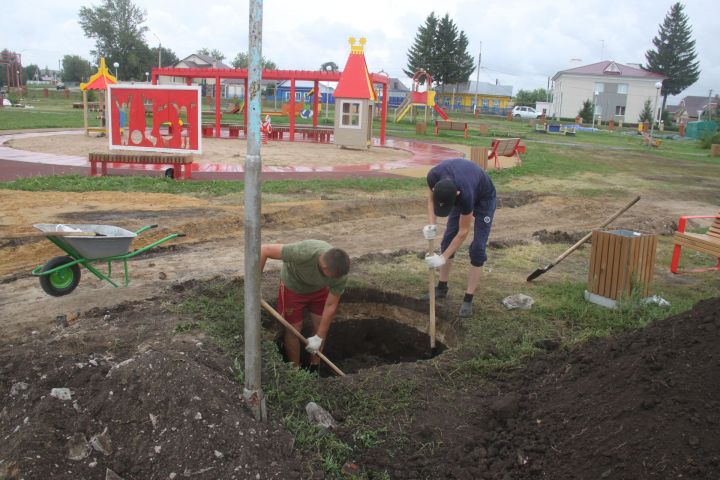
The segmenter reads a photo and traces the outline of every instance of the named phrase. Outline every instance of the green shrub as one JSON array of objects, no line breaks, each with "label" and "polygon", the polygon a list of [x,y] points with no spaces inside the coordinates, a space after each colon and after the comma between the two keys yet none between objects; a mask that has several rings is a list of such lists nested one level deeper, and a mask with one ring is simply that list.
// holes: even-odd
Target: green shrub
[{"label": "green shrub", "polygon": [[700,142],[701,148],[706,149],[710,149],[712,144],[720,144],[720,132],[707,132],[701,137]]}]

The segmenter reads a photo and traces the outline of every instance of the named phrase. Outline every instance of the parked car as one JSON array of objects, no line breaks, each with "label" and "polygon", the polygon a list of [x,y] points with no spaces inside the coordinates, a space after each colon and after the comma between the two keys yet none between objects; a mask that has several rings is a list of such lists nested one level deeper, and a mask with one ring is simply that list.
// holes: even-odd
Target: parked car
[{"label": "parked car", "polygon": [[56,90],[61,90],[65,89],[65,87],[64,83],[60,82],[56,84]]},{"label": "parked car", "polygon": [[537,112],[534,108],[526,106],[515,106],[513,109],[512,114],[514,117],[527,118],[540,118],[542,113]]}]

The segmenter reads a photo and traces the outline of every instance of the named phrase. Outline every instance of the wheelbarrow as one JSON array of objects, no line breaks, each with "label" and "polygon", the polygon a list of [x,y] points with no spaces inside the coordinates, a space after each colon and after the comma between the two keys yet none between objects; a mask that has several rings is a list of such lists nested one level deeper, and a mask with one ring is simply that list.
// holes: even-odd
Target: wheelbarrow
[{"label": "wheelbarrow", "polygon": [[[72,292],[78,285],[81,277],[80,266],[84,267],[99,278],[108,282],[115,287],[120,286],[111,279],[113,261],[122,261],[124,269],[124,287],[129,285],[128,260],[172,239],[185,235],[181,233],[174,233],[141,248],[130,251],[130,245],[135,237],[158,226],[154,225],[145,226],[134,232],[119,227],[108,225],[82,224],[34,224],[35,228],[50,241],[64,251],[68,255],[55,257],[32,270],[32,275],[39,277],[41,287],[48,294],[54,296],[63,296]],[[107,273],[102,273],[92,263],[107,262]]]}]

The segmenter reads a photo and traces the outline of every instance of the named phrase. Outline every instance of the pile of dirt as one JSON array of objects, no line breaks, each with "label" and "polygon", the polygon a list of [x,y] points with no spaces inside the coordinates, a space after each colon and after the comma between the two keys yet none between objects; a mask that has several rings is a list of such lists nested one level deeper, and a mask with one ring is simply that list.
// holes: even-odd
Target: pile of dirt
[{"label": "pile of dirt", "polygon": [[154,478],[237,479],[300,478],[305,476],[301,458],[293,452],[294,440],[276,421],[256,422],[243,406],[243,386],[235,379],[229,360],[200,333],[172,335],[173,316],[161,315],[145,302],[81,318],[65,329],[60,327],[46,337],[39,334],[20,342],[0,348],[0,439],[0,479],[66,479],[99,478],[147,479]]},{"label": "pile of dirt", "polygon": [[448,478],[461,479],[696,478],[717,478],[720,470],[720,438],[717,433],[720,420],[720,302],[719,298],[701,302],[689,311],[642,329],[609,338],[592,339],[573,351],[559,351],[533,359],[529,365],[511,376],[463,393],[428,401],[423,407],[424,413],[415,418],[409,445],[392,458],[384,448],[369,452],[360,462],[375,469],[390,469],[392,479]]}]

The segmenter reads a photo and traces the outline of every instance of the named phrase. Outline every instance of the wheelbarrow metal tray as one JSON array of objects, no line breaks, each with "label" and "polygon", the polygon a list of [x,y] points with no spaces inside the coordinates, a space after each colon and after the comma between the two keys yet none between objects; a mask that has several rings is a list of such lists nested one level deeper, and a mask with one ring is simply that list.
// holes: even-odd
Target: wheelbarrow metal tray
[{"label": "wheelbarrow metal tray", "polygon": [[85,232],[94,232],[98,236],[77,236],[67,235],[54,237],[54,240],[61,248],[76,252],[83,257],[89,259],[94,259],[124,255],[128,253],[131,244],[136,235],[135,233],[119,227],[110,225],[84,224],[35,224],[34,227],[43,232],[49,234],[59,231],[68,231],[58,227],[68,227]]}]

